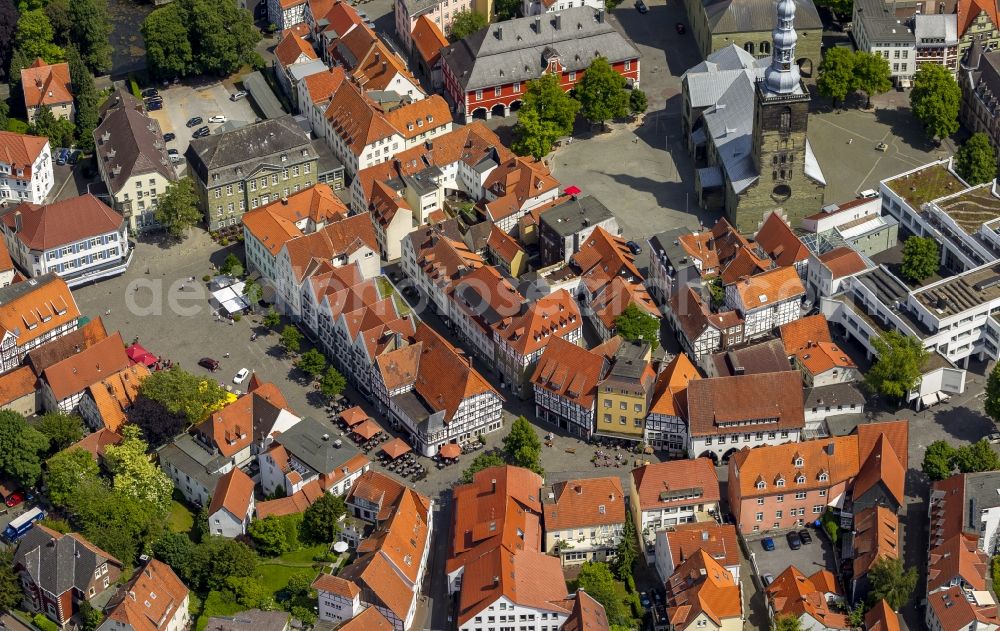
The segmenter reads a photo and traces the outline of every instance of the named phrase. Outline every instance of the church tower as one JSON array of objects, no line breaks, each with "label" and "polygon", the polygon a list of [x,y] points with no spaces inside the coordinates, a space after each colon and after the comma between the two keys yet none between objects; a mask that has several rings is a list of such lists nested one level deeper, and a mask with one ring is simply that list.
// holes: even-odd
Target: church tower
[{"label": "church tower", "polygon": [[771,63],[756,83],[753,130],[753,159],[760,176],[754,196],[756,203],[741,204],[737,211],[736,223],[741,229],[755,231],[771,210],[780,209],[796,225],[795,214],[803,217],[816,211],[816,182],[808,180],[806,174],[806,141],[810,96],[808,90],[803,86],[795,57],[797,35],[794,28],[795,0],[779,0],[776,9],[776,24],[772,34],[773,43]]}]

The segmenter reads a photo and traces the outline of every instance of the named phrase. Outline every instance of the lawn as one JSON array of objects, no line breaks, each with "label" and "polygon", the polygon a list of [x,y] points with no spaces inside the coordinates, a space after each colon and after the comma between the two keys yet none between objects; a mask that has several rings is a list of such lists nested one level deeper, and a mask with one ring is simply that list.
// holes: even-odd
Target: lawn
[{"label": "lawn", "polygon": [[231,594],[213,591],[208,594],[204,601],[202,612],[197,621],[196,626],[196,631],[203,631],[211,617],[222,616],[230,616],[244,609],[244,608],[235,601]]},{"label": "lawn", "polygon": [[886,182],[890,189],[898,195],[904,198],[913,208],[918,209],[925,203],[952,193],[957,193],[964,189],[959,180],[944,167],[940,165],[934,165],[910,174]]},{"label": "lawn", "polygon": [[284,554],[278,557],[261,561],[259,567],[263,585],[272,593],[276,593],[285,587],[290,577],[301,572],[319,572],[312,567],[317,563],[312,560],[314,556],[324,553],[329,547],[325,544],[320,544]]},{"label": "lawn", "polygon": [[167,519],[168,528],[173,532],[186,534],[190,532],[193,527],[195,516],[188,508],[176,500],[172,500]]},{"label": "lawn", "polygon": [[391,296],[397,309],[401,316],[405,317],[410,314],[410,309],[405,300],[399,296],[391,282],[385,276],[378,276],[377,281],[380,291],[383,296]]}]

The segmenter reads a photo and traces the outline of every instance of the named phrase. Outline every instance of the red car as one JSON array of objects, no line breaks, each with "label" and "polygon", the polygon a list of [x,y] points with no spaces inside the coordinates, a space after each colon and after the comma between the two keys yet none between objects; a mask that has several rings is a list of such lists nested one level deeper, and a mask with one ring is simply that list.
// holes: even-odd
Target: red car
[{"label": "red car", "polygon": [[11,507],[17,506],[24,501],[24,496],[19,492],[15,492],[10,494],[6,500],[6,506]]}]

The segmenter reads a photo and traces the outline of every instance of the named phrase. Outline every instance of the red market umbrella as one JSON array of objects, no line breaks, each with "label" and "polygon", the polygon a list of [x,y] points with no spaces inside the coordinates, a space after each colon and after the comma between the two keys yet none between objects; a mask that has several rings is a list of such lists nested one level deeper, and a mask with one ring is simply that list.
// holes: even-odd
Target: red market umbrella
[{"label": "red market umbrella", "polygon": [[368,419],[351,430],[351,431],[366,440],[370,439],[382,431],[381,428],[374,420]]},{"label": "red market umbrella", "polygon": [[370,417],[358,406],[354,406],[347,409],[340,413],[340,419],[346,423],[348,427],[353,427],[362,423]]},{"label": "red market umbrella", "polygon": [[137,343],[130,345],[126,350],[126,354],[132,364],[136,364],[141,363],[148,367],[152,366],[157,363],[157,358],[146,350],[144,347]]},{"label": "red market umbrella", "polygon": [[564,190],[564,194],[569,195],[578,195],[582,192],[580,188],[574,185],[568,187]]},{"label": "red market umbrella", "polygon": [[394,460],[402,456],[411,451],[411,447],[404,441],[400,438],[397,437],[382,446],[381,450],[392,459]]},{"label": "red market umbrella", "polygon": [[462,452],[461,446],[455,443],[448,443],[441,446],[439,453],[443,458],[454,459],[458,458]]}]

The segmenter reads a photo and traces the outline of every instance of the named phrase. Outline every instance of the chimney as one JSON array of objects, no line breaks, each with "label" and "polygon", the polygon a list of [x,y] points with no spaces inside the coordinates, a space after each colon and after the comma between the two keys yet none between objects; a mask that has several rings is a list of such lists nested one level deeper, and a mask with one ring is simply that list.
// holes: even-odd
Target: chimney
[{"label": "chimney", "polygon": [[574,490],[578,495],[582,494],[582,486],[580,485],[576,485],[574,486]]},{"label": "chimney", "polygon": [[288,198],[287,196],[283,196],[281,199],[282,206],[283,205],[287,205],[288,203]]},{"label": "chimney", "polygon": [[494,575],[493,580],[494,585],[497,586],[499,585],[500,579],[499,575]]},{"label": "chimney", "polygon": [[19,234],[22,230],[23,225],[22,220],[22,215],[21,211],[16,211],[14,214],[15,230],[15,234]]},{"label": "chimney", "polygon": [[555,17],[555,21],[554,26],[556,30],[560,30],[561,28],[561,14],[556,13]]},{"label": "chimney", "polygon": [[496,493],[496,489],[497,483],[496,479],[492,479],[491,482],[491,491],[492,493]]},{"label": "chimney", "polygon": [[502,40],[503,38],[503,30],[502,26],[498,26],[497,30],[496,31],[496,36],[498,40]]},{"label": "chimney", "polygon": [[387,68],[387,63],[386,61],[382,61],[381,66],[382,72],[385,72]]},{"label": "chimney", "polygon": [[536,16],[534,22],[535,33],[540,33],[541,29],[541,18],[538,16]]}]

